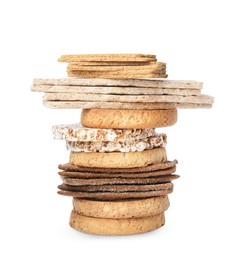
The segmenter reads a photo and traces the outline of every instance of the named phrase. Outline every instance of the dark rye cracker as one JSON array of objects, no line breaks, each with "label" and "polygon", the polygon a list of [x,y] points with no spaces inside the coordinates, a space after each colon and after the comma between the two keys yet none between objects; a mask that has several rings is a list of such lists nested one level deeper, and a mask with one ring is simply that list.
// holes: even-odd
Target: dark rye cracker
[{"label": "dark rye cracker", "polygon": [[83,186],[74,186],[62,184],[57,187],[61,190],[63,190],[77,192],[113,192],[117,193],[124,192],[153,191],[160,190],[166,190],[173,189],[173,184],[171,183],[164,183],[164,184],[144,185],[105,185],[95,186],[91,185]]},{"label": "dark rye cracker", "polygon": [[153,171],[138,173],[117,173],[109,172],[105,173],[101,172],[89,172],[69,171],[63,171],[57,173],[61,176],[73,178],[119,178],[140,178],[155,177],[165,175],[163,176],[168,175],[173,173],[176,171],[176,167],[175,166],[164,170],[162,170]]},{"label": "dark rye cracker", "polygon": [[82,178],[84,179],[78,178],[61,177],[63,181],[64,184],[75,186],[88,185],[96,185],[94,186],[101,185],[112,185],[117,184],[115,185],[125,184],[129,184],[133,185],[142,184],[144,185],[149,184],[153,184],[166,183],[179,177],[178,175],[165,175],[167,176],[163,176],[144,178],[100,178],[90,179]]},{"label": "dark rye cracker", "polygon": [[104,201],[109,200],[117,200],[128,199],[145,198],[156,197],[165,195],[169,194],[173,192],[173,189],[163,189],[161,190],[152,191],[134,192],[123,192],[119,193],[113,192],[100,192],[96,193],[90,192],[92,193],[86,192],[76,192],[72,191],[60,190],[59,189],[58,194],[67,196],[71,196],[76,198],[80,198],[93,199]]},{"label": "dark rye cracker", "polygon": [[59,164],[58,167],[61,170],[69,171],[82,172],[104,173],[126,173],[124,174],[131,173],[144,173],[153,171],[162,170],[170,168],[175,167],[178,162],[179,161],[176,160],[172,161],[168,161],[163,163],[150,165],[148,166],[143,167],[127,168],[128,169],[122,168],[97,168],[85,167],[74,165],[69,163],[65,164]]}]

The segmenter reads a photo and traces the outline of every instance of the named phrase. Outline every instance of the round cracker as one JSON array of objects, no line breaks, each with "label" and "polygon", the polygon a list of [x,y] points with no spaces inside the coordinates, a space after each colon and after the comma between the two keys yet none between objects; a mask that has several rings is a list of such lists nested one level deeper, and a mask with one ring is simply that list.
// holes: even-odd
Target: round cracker
[{"label": "round cracker", "polygon": [[105,168],[87,167],[79,166],[68,163],[66,164],[59,164],[58,167],[61,170],[76,172],[83,172],[102,173],[141,173],[152,172],[154,171],[168,169],[172,167],[175,167],[178,162],[177,160],[172,160],[174,161],[168,161],[157,164],[150,165],[142,167],[128,168],[127,169],[123,168]]},{"label": "round cracker", "polygon": [[163,147],[161,148],[156,148],[151,150],[147,150],[140,152],[131,152],[123,153],[119,152],[105,153],[96,153],[92,152],[88,153],[82,152],[70,152],[70,163],[81,166],[90,167],[113,168],[127,168],[140,167],[152,164],[155,164],[167,161],[167,157],[165,148]]},{"label": "round cracker", "polygon": [[79,214],[91,217],[104,218],[119,218],[117,219],[126,218],[131,218],[144,217],[156,215],[161,213],[167,210],[170,204],[169,201],[168,196],[159,196],[161,197],[156,197],[144,199],[123,200],[119,201],[108,201],[104,202],[104,201],[87,200],[83,199],[73,198],[73,206],[75,211]]},{"label": "round cracker", "polygon": [[150,110],[129,110],[131,109],[126,110],[108,109],[83,109],[81,115],[81,124],[86,127],[103,128],[114,128],[125,129],[138,128],[142,129],[151,128],[165,127],[174,125],[177,121],[177,109],[172,109]]},{"label": "round cracker", "polygon": [[84,216],[77,213],[73,210],[70,217],[70,226],[75,229],[79,231],[92,234],[107,235],[124,235],[144,233],[150,231],[154,230],[159,228],[165,224],[165,220],[164,213],[161,213],[157,215],[147,217],[139,218],[116,219],[98,218]]}]

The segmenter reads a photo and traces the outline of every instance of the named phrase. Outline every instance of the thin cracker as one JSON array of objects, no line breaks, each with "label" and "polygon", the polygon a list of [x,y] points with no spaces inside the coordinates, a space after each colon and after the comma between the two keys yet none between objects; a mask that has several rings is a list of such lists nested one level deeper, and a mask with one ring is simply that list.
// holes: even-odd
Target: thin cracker
[{"label": "thin cracker", "polygon": [[142,185],[105,185],[95,186],[91,185],[83,186],[74,186],[63,184],[62,184],[57,187],[61,190],[73,191],[78,192],[117,192],[115,193],[124,192],[128,192],[147,191],[153,191],[167,189],[172,189],[173,187],[172,183],[164,183],[162,184]]},{"label": "thin cracker", "polygon": [[155,63],[152,63],[147,65],[133,66],[131,65],[130,67],[129,65],[125,66],[112,66],[114,65],[106,66],[89,66],[79,65],[79,63],[69,63],[69,65],[67,67],[68,70],[87,71],[97,71],[114,72],[118,72],[123,71],[121,72],[129,71],[133,72],[138,71],[146,71],[151,72],[157,70],[165,70],[166,66],[166,64],[164,63],[159,62]]},{"label": "thin cracker", "polygon": [[58,194],[67,196],[71,196],[77,198],[82,198],[91,199],[102,200],[106,201],[107,200],[117,200],[128,199],[143,198],[147,198],[161,196],[169,194],[173,192],[173,189],[163,189],[161,190],[152,191],[134,192],[123,192],[119,193],[113,192],[102,192],[96,193],[80,192],[68,191],[60,190],[59,189]]},{"label": "thin cracker", "polygon": [[173,173],[176,171],[176,166],[167,169],[137,173],[133,172],[125,173],[114,173],[113,171],[105,173],[106,172],[88,172],[70,171],[62,171],[57,173],[61,176],[63,176],[73,178],[141,178],[154,177],[172,174]]},{"label": "thin cracker", "polygon": [[134,87],[164,88],[169,88],[198,89],[202,89],[204,83],[190,80],[175,80],[153,79],[119,79],[121,80],[108,79],[74,78],[55,78],[57,79],[49,78],[37,78],[33,80],[33,85],[45,85],[68,86],[122,86],[120,87],[126,86]]},{"label": "thin cracker", "polygon": [[44,100],[51,101],[81,101],[104,102],[119,102],[128,103],[126,102],[135,103],[155,103],[153,102],[160,103],[162,102],[167,103],[185,103],[200,104],[198,103],[205,104],[212,104],[214,99],[210,96],[206,95],[192,96],[188,96],[166,95],[128,95],[98,94],[92,94],[70,93],[46,93],[43,98]]},{"label": "thin cracker", "polygon": [[129,103],[123,102],[125,103],[119,102],[106,102],[74,101],[48,101],[44,100],[43,105],[48,108],[57,109],[112,109],[170,109],[175,108],[184,109],[188,108],[192,109],[203,108],[211,108],[213,104],[195,103],[178,103],[172,102],[164,103],[166,102],[158,103],[149,103],[151,102],[145,103]]},{"label": "thin cracker", "polygon": [[95,185],[93,186],[101,185],[126,184],[136,185],[137,184],[155,184],[169,182],[169,181],[179,177],[178,175],[165,175],[167,176],[162,176],[143,178],[99,178],[91,179],[83,178],[85,179],[77,178],[71,178],[62,176],[63,183],[69,185],[75,186],[88,185]]},{"label": "thin cracker", "polygon": [[181,95],[185,96],[200,95],[201,91],[200,89],[192,89],[170,88],[151,88],[129,87],[118,87],[102,86],[98,87],[94,86],[65,86],[43,85],[32,85],[31,90],[36,92],[55,93],[69,93],[92,94],[112,94],[135,95],[161,95],[165,94],[172,95]]},{"label": "thin cracker", "polygon": [[67,72],[69,77],[86,78],[96,78],[115,79],[123,79],[142,78],[167,78],[167,73],[166,75],[165,71],[157,71],[157,70],[150,72],[152,71],[140,71],[136,72],[128,71],[122,72],[124,71],[116,72],[100,72],[96,71],[92,72],[88,72],[73,70],[68,70]]},{"label": "thin cracker", "polygon": [[59,164],[58,167],[61,170],[69,171],[82,172],[102,173],[126,173],[124,174],[131,173],[144,173],[153,171],[169,169],[170,168],[175,167],[178,162],[177,160],[172,160],[174,161],[169,161],[158,164],[155,164],[147,166],[142,167],[128,168],[127,169],[123,168],[97,168],[85,167],[74,165],[69,163],[63,164]]},{"label": "thin cracker", "polygon": [[152,61],[152,62],[156,61],[156,55],[146,54],[75,54],[71,55],[63,55],[57,60],[60,62],[67,62],[86,61],[132,61],[132,62],[137,61],[145,61],[149,62]]}]

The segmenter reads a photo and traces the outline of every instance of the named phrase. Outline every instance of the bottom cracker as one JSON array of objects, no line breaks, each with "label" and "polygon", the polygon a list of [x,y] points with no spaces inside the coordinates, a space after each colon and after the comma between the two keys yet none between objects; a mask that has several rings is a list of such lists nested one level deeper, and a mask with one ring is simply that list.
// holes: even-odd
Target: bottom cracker
[{"label": "bottom cracker", "polygon": [[75,229],[79,231],[92,234],[107,235],[123,235],[136,234],[148,232],[159,228],[165,224],[165,220],[164,213],[152,216],[140,218],[115,219],[109,219],[89,217],[81,215],[77,213],[73,210],[70,217],[70,226]]}]

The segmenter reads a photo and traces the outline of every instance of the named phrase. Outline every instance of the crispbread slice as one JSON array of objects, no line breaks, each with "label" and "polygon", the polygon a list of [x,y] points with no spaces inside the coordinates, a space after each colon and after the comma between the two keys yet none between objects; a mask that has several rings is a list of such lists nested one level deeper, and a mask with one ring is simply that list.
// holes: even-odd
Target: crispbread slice
[{"label": "crispbread slice", "polygon": [[191,108],[189,109],[206,108],[210,108],[212,107],[212,103],[186,103],[180,102],[182,103],[172,102],[152,103],[148,102],[148,103],[144,102],[144,103],[140,102],[136,103],[116,102],[103,102],[99,101],[95,102],[87,101],[50,101],[44,100],[42,104],[48,108],[57,109],[95,109],[93,108],[102,109],[170,109],[174,108],[183,109]]},{"label": "crispbread slice", "polygon": [[43,85],[32,85],[31,90],[36,92],[57,93],[70,93],[93,94],[112,94],[135,95],[161,95],[165,94],[174,95],[181,95],[185,96],[200,95],[201,91],[200,89],[193,89],[171,88],[151,88],[129,87],[115,87],[103,86],[99,87],[93,86],[65,86]]},{"label": "crispbread slice", "polygon": [[132,172],[126,173],[115,173],[111,170],[110,172],[88,172],[74,171],[62,171],[58,173],[61,176],[72,178],[88,178],[86,179],[93,178],[140,178],[155,177],[168,175],[173,173],[176,171],[176,167],[175,166],[170,168],[161,170],[152,171],[137,173]]},{"label": "crispbread slice", "polygon": [[175,167],[178,162],[177,160],[172,160],[174,161],[168,161],[157,164],[150,165],[142,167],[128,168],[127,169],[123,168],[97,168],[85,167],[74,165],[69,163],[63,164],[59,164],[58,167],[61,170],[79,172],[83,172],[102,173],[125,173],[123,174],[132,173],[145,173],[159,170],[163,170]]},{"label": "crispbread slice", "polygon": [[166,66],[166,64],[161,62],[157,62],[155,63],[151,63],[147,65],[134,66],[130,65],[132,66],[112,66],[114,65],[106,66],[87,66],[81,65],[78,63],[69,63],[69,65],[67,67],[68,70],[86,71],[90,71],[95,72],[93,71],[98,71],[103,72],[101,71],[108,72],[127,72],[143,71],[152,72],[156,70],[162,71],[160,70],[165,70]]},{"label": "crispbread slice", "polygon": [[122,192],[118,193],[114,192],[100,192],[96,193],[92,192],[91,193],[85,192],[76,192],[72,191],[60,190],[59,189],[58,194],[67,196],[71,196],[77,198],[95,199],[103,201],[110,200],[132,199],[137,198],[147,198],[159,196],[167,195],[173,192],[173,189],[164,189],[162,190],[151,191],[135,192]]},{"label": "crispbread slice", "polygon": [[69,64],[78,64],[80,66],[135,66],[148,65],[156,62],[144,61],[75,61],[77,62],[73,61],[75,62],[69,62]]},{"label": "crispbread slice", "polygon": [[124,61],[128,62],[130,61],[134,62],[136,61],[153,62],[157,61],[156,59],[156,55],[148,54],[75,54],[73,55],[62,55],[61,58],[58,59],[59,62],[70,62],[89,61]]},{"label": "crispbread slice", "polygon": [[210,96],[206,95],[192,96],[188,96],[166,95],[130,95],[96,94],[90,94],[70,93],[46,93],[43,99],[49,101],[81,101],[104,102],[121,102],[128,103],[126,102],[139,103],[162,103],[160,102],[169,103],[185,103],[200,104],[198,103],[205,104],[212,104],[214,99]]},{"label": "crispbread slice", "polygon": [[105,71],[107,72],[91,71],[87,72],[85,71],[71,70],[67,70],[67,72],[69,77],[84,78],[94,78],[113,79],[122,79],[151,78],[167,78],[167,74],[166,74],[165,70],[159,71],[161,70],[149,71],[127,71],[115,72]]},{"label": "crispbread slice", "polygon": [[121,79],[117,80],[113,79],[108,79],[74,78],[59,78],[53,79],[37,78],[33,80],[33,85],[50,85],[63,86],[67,85],[76,86],[129,86],[139,87],[162,88],[171,88],[202,89],[203,83],[201,82],[185,80],[176,80],[142,79]]}]

